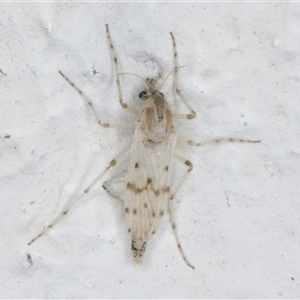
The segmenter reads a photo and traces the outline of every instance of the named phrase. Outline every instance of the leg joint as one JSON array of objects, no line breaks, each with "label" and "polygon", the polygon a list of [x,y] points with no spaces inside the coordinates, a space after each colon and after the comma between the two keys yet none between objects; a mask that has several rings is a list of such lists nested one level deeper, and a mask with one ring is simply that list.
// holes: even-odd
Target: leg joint
[{"label": "leg joint", "polygon": [[186,162],[185,160],[185,163],[188,167],[188,172],[191,172],[193,170],[193,166],[191,162],[187,160]]}]

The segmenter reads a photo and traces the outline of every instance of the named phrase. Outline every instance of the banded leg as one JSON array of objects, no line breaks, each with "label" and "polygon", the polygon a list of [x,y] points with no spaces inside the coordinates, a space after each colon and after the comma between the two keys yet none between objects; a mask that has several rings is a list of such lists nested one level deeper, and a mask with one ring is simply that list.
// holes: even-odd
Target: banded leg
[{"label": "banded leg", "polygon": [[123,101],[123,97],[121,88],[120,79],[120,75],[119,71],[118,62],[114,48],[110,35],[109,28],[108,24],[106,24],[106,32],[110,48],[110,51],[114,62],[116,81],[116,83],[118,91],[120,105],[125,109],[136,115],[139,115],[139,112],[134,107],[130,106],[125,102]]},{"label": "banded leg", "polygon": [[206,145],[211,144],[228,143],[226,142],[233,143],[261,143],[261,141],[259,140],[238,139],[236,138],[219,138],[221,139],[216,139],[208,141],[202,142],[195,142],[191,140],[188,140],[188,145],[197,147]]},{"label": "banded leg", "polygon": [[178,249],[182,257],[185,262],[190,268],[195,269],[195,268],[188,260],[181,245],[176,227],[174,209],[173,201],[176,194],[191,171],[192,171],[193,167],[192,163],[178,155],[175,154],[175,158],[176,158],[185,164],[188,168],[187,170],[177,185],[174,191],[171,195],[168,201],[168,205],[169,215],[173,233],[174,234]]},{"label": "banded leg", "polygon": [[[177,185],[170,197],[168,203],[170,220],[173,232],[174,235],[177,243],[178,248],[181,254],[183,259],[187,264],[187,265],[193,269],[195,269],[195,268],[187,259],[184,252],[179,240],[179,238],[176,227],[174,212],[173,199],[174,199],[176,194],[190,173],[193,169],[193,166],[191,162],[187,160],[176,154],[175,153],[175,158],[176,158],[185,164],[188,168],[187,170]],[[220,139],[217,139],[200,143],[196,143],[190,140],[188,142],[189,145],[194,146],[201,146],[209,144],[220,143],[228,142],[249,143],[260,143],[260,141],[258,140],[232,139],[234,138],[224,138]]]},{"label": "banded leg", "polygon": [[85,101],[87,104],[91,109],[96,120],[98,124],[104,128],[125,128],[130,127],[135,125],[133,124],[128,124],[124,125],[107,123],[102,122],[95,109],[92,102],[86,94],[79,88],[65,75],[60,71],[58,72],[67,82],[67,83],[71,85],[73,89],[75,89],[81,96]]},{"label": "banded leg", "polygon": [[176,93],[190,112],[189,114],[173,114],[174,118],[181,119],[192,119],[196,117],[196,113],[183,96],[179,88],[178,81],[178,68],[179,70],[178,63],[178,55],[177,51],[176,42],[173,33],[170,33],[172,39],[173,49],[174,72],[174,81],[175,89]]},{"label": "banded leg", "polygon": [[66,204],[66,205],[62,212],[47,226],[35,237],[27,244],[30,245],[41,237],[46,234],[48,230],[52,228],[57,224],[67,215],[70,210],[78,201],[82,199],[84,195],[86,195],[98,180],[103,176],[120,161],[121,158],[127,153],[130,148],[131,144],[130,144],[125,148],[123,149],[121,153],[116,156],[107,166],[84,190],[84,192],[78,197],[74,200]]}]

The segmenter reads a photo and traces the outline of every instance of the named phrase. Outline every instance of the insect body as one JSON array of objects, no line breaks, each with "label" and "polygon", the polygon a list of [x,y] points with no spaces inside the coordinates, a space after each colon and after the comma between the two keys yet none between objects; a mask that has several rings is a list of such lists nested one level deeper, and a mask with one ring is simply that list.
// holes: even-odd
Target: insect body
[{"label": "insect body", "polygon": [[124,209],[128,228],[128,232],[132,234],[132,249],[134,257],[134,262],[140,263],[146,246],[146,242],[150,239],[155,232],[162,218],[167,210],[168,202],[170,198],[170,184],[174,153],[176,142],[176,136],[171,109],[160,92],[155,87],[155,80],[146,80],[147,87],[141,98],[143,102],[143,109],[135,130],[134,136],[134,140],[131,146],[131,153],[127,179],[124,203]]},{"label": "insect body", "polygon": [[[88,193],[94,184],[123,158],[129,150],[130,155],[129,168],[123,180],[123,193],[116,192],[113,187],[113,180],[107,181],[102,185],[109,193],[123,200],[127,229],[131,236],[131,247],[133,255],[133,262],[137,264],[142,263],[147,241],[154,235],[164,215],[168,212],[178,248],[186,264],[193,269],[195,268],[187,259],[179,241],[174,216],[173,202],[175,195],[193,168],[193,164],[176,153],[176,145],[177,137],[173,121],[177,119],[192,119],[197,115],[182,95],[178,86],[178,69],[176,44],[173,34],[171,33],[174,67],[173,72],[174,84],[176,93],[188,110],[188,114],[174,114],[171,110],[169,105],[160,91],[161,85],[154,79],[144,79],[145,89],[138,94],[142,102],[142,111],[140,112],[123,101],[117,57],[110,36],[108,24],[106,27],[106,31],[116,74],[116,84],[118,91],[120,106],[138,116],[132,143],[122,150],[92,182],[77,199],[70,201],[59,215],[33,239],[27,244],[30,245],[42,236],[51,228],[58,223],[83,196]],[[82,96],[91,109],[98,124],[104,128],[120,128],[125,126],[102,122],[93,106],[92,101],[70,80],[59,70],[60,75]],[[174,158],[185,164],[187,169],[175,187],[171,185],[173,162]],[[256,143],[260,141],[222,138],[200,143],[188,141],[190,146],[201,146],[206,144],[224,142],[247,142]]]}]

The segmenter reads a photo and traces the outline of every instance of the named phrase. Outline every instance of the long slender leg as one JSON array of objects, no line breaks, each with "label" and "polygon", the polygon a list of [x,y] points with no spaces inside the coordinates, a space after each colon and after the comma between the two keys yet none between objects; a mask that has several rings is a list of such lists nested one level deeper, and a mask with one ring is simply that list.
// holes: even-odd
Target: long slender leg
[{"label": "long slender leg", "polygon": [[82,97],[86,102],[87,104],[91,109],[96,120],[98,124],[104,128],[119,128],[123,129],[125,128],[134,126],[134,124],[119,125],[119,124],[106,123],[102,122],[95,109],[92,102],[86,94],[79,88],[65,75],[60,71],[58,72],[67,82],[67,83],[71,85]]},{"label": "long slender leg", "polygon": [[[200,143],[196,143],[194,142],[189,140],[188,143],[189,145],[198,147],[199,146],[203,146],[209,144],[214,144],[230,142],[245,143],[259,143],[262,141],[256,140],[255,140],[235,139],[231,138],[220,138],[222,139],[217,139]],[[192,163],[188,160],[187,160],[176,154],[173,156],[188,166],[188,169],[182,177],[181,179],[174,190],[170,198],[171,199],[173,199],[183,183],[186,179],[189,174],[193,169],[193,167]]]},{"label": "long slender leg", "polygon": [[172,198],[173,199],[183,183],[186,179],[189,174],[193,169],[193,165],[190,161],[185,159],[182,157],[176,154],[174,156],[180,161],[184,163],[188,168],[184,175],[183,175],[181,179],[178,183],[172,194],[170,198]]},{"label": "long slender leg", "polygon": [[[188,141],[188,145],[198,147],[206,145],[211,144],[228,143],[226,142],[233,143],[259,143],[262,141],[256,140],[237,139],[231,138],[219,138],[221,139],[209,140],[211,141],[200,142],[196,143],[190,140]],[[191,162],[175,154],[175,157],[179,160],[186,164],[189,168],[179,182],[171,197],[175,198],[174,197],[189,174],[192,170],[193,166]]]},{"label": "long slender leg", "polygon": [[69,211],[83,196],[87,194],[97,181],[104,175],[119,162],[122,157],[127,153],[131,145],[130,143],[126,148],[123,149],[121,153],[116,156],[107,166],[84,190],[84,191],[79,197],[74,200],[67,203],[65,207],[59,215],[47,226],[35,237],[27,244],[30,245],[38,239],[47,233],[48,230],[52,228],[58,223],[67,215]]},{"label": "long slender leg", "polygon": [[208,141],[200,142],[196,142],[189,140],[187,141],[188,145],[193,146],[200,147],[198,146],[203,146],[209,144],[228,143],[226,142],[233,143],[261,143],[261,141],[259,140],[238,139],[234,138],[218,138],[220,139],[216,139]]},{"label": "long slender leg", "polygon": [[[187,264],[187,265],[193,269],[195,268],[187,259],[184,252],[179,240],[178,233],[177,233],[175,220],[174,213],[173,200],[176,194],[190,173],[193,169],[193,166],[191,162],[176,154],[175,153],[175,158],[184,163],[188,168],[187,170],[178,183],[176,187],[170,197],[168,202],[169,208],[170,221],[172,226],[172,228],[177,244],[179,250],[183,258],[183,259]],[[188,144],[192,146],[201,146],[209,144],[215,144],[227,142],[250,143],[260,143],[260,141],[258,140],[232,139],[234,138],[224,138],[220,139],[217,139],[200,143],[196,143],[192,141],[188,140]]]},{"label": "long slender leg", "polygon": [[178,249],[183,259],[188,266],[194,270],[195,268],[188,260],[181,245],[177,231],[175,221],[174,210],[173,199],[169,199],[168,203],[168,207],[170,219],[171,224],[173,233],[174,234]]},{"label": "long slender leg", "polygon": [[176,227],[174,209],[173,201],[176,194],[187,177],[192,170],[193,166],[191,162],[187,160],[176,154],[175,153],[175,158],[176,158],[185,164],[188,168],[184,175],[182,177],[175,189],[171,195],[168,201],[168,207],[170,219],[171,224],[173,233],[175,237],[178,249],[183,259],[190,268],[195,269],[195,268],[188,260],[181,245]]},{"label": "long slender leg", "polygon": [[127,110],[136,115],[139,115],[139,112],[134,107],[130,106],[125,102],[123,101],[123,97],[121,88],[120,79],[120,75],[119,71],[118,62],[114,48],[110,35],[109,28],[108,24],[106,24],[106,32],[109,43],[111,54],[114,62],[116,79],[116,83],[118,91],[119,99],[119,101],[122,107]]},{"label": "long slender leg", "polygon": [[183,96],[179,88],[178,81],[178,68],[179,70],[178,63],[178,55],[177,51],[176,42],[173,33],[170,33],[172,40],[173,47],[173,51],[174,71],[174,81],[176,93],[190,112],[189,114],[173,114],[174,118],[180,119],[184,118],[185,119],[192,119],[196,117],[196,113]]}]

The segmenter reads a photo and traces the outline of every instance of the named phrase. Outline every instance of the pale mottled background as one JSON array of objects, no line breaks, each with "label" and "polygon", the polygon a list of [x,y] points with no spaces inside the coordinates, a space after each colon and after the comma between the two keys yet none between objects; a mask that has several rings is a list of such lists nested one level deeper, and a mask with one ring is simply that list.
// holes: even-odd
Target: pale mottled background
[{"label": "pale mottled background", "polygon": [[[300,40],[300,3],[238,3],[1,3],[0,8],[0,114],[0,219],[1,225],[0,298],[247,298],[300,298],[299,178],[300,156],[300,96],[299,92]],[[64,220],[45,236],[28,248],[27,243],[63,208],[66,202],[76,197],[106,165],[132,139],[132,131],[104,130],[97,125],[90,111],[79,96],[57,73],[61,70],[91,97],[104,121],[131,122],[134,118],[119,107],[105,31],[105,23],[109,24],[123,72],[132,72],[145,77],[164,76],[172,70],[172,47],[169,32],[173,32],[177,40],[180,65],[184,65],[179,74],[180,84],[183,93],[197,112],[197,120],[177,122],[177,130],[184,138],[193,137],[196,142],[218,137],[261,139],[261,145],[244,144],[214,145],[193,150],[181,143],[178,151],[193,162],[194,170],[176,197],[176,215],[179,233],[186,254],[196,267],[194,272],[185,265],[178,251],[167,217],[162,223],[157,235],[149,242],[143,267],[132,266],[130,254],[130,237],[126,232],[121,203],[107,194],[101,187],[102,182],[126,168],[126,162],[103,178],[85,199],[76,205]],[[123,75],[122,81],[125,98],[138,107],[138,94],[144,87],[138,78]],[[171,103],[183,107],[172,91],[172,80],[168,80],[162,91]],[[185,168],[176,163],[175,183]],[[32,263],[25,259],[28,253],[32,257]]]}]

